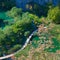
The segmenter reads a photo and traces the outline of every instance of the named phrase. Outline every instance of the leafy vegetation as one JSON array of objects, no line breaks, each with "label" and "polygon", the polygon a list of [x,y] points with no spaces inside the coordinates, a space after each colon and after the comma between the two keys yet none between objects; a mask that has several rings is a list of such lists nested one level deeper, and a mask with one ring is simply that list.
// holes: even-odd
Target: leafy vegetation
[{"label": "leafy vegetation", "polygon": [[[10,21],[10,19],[9,20],[6,20],[4,21],[4,20],[1,20],[2,22],[1,22],[1,27],[3,27],[3,29],[1,28],[1,38],[0,38],[0,45],[1,47],[0,48],[2,52],[1,52],[1,54],[9,54],[9,53],[15,52],[16,50],[20,49],[25,42],[29,35],[37,28],[38,22],[40,23],[40,21],[37,20],[40,18],[37,16],[33,14],[31,14],[27,12],[25,13],[25,12],[22,12],[22,10],[20,8],[17,8],[15,7],[11,9],[12,10],[5,13],[7,14],[7,16],[11,17],[13,19]],[[3,27],[2,23],[3,24],[3,21],[6,25]],[[20,45],[20,47],[15,45]],[[5,23],[8,22],[8,24]],[[4,46],[2,47],[2,45]],[[15,49],[15,47],[17,48]],[[5,47],[3,48],[3,47]]]},{"label": "leafy vegetation", "polygon": [[[9,9],[12,7],[12,9],[7,11],[2,14],[0,12],[0,56],[3,56],[4,54],[7,55],[15,52],[21,48],[24,44],[29,35],[35,30],[38,29],[38,32],[35,32],[33,37],[32,37],[30,42],[25,49],[16,54],[16,56],[18,59],[18,60],[22,59],[21,60],[25,59],[25,60],[29,59],[27,60],[39,60],[41,59],[46,60],[46,58],[49,59],[50,57],[50,55],[51,57],[53,52],[53,56],[56,57],[56,55],[54,54],[58,53],[56,54],[60,53],[60,20],[59,22],[60,18],[60,10],[59,6],[54,7],[51,3],[46,4],[48,5],[43,6],[37,5],[35,2],[32,10],[30,9],[28,12],[24,11],[20,8],[14,7],[14,5],[13,3],[10,7],[9,5],[11,5],[10,4],[6,4],[8,3],[4,0],[3,4],[3,8],[6,6],[8,9],[8,5],[9,7]],[[43,28],[46,26],[48,28]],[[54,59],[52,58],[50,59],[50,60]],[[30,4],[32,3],[27,3]],[[2,6],[2,3],[1,4]]]},{"label": "leafy vegetation", "polygon": [[[47,17],[43,17],[39,18],[40,25],[37,21],[38,25],[37,23],[38,31],[39,32],[34,33],[34,36],[33,36],[31,41],[29,45],[30,45],[30,49],[28,50],[27,51],[27,56],[25,55],[26,53],[25,54],[21,53],[23,51],[21,51],[18,53],[17,53],[15,57],[19,60],[19,59],[24,60],[22,59],[28,60],[26,59],[33,60],[37,60],[42,59],[40,60],[44,59],[42,60],[48,59],[53,60],[51,59],[55,60],[58,59],[59,58],[60,59],[59,57],[60,53],[60,28],[59,17],[60,17],[58,12],[60,11],[59,8],[60,7],[55,7],[51,9],[50,9],[48,13],[48,16]],[[52,57],[50,56],[53,54],[54,58],[55,57],[57,58],[55,59]],[[25,50],[28,46],[24,49],[24,53],[25,51]],[[45,25],[47,28],[44,28]],[[56,11],[56,9],[57,9],[57,10]],[[56,13],[55,14],[55,12],[56,12]],[[57,14],[58,14],[58,15],[57,16]],[[31,15],[31,17],[32,17],[32,16]],[[50,18],[51,18],[51,19],[50,20]],[[42,24],[42,25],[41,26],[41,24]],[[41,57],[42,57],[42,58],[41,59]],[[51,57],[51,58],[50,58],[50,57]]]},{"label": "leafy vegetation", "polygon": [[[56,27],[56,25],[53,26],[51,26],[52,24],[49,25],[48,28],[44,28],[44,25],[41,25],[39,26],[38,31],[32,38],[32,40],[30,44],[28,44],[28,46],[23,51],[20,51],[19,53],[16,54],[16,57],[18,60],[20,59],[23,60],[24,59],[26,60],[26,59],[29,59],[30,60],[31,59],[31,60],[39,60],[39,59],[42,59],[45,60],[45,59],[50,59],[51,60],[53,59],[54,60],[58,59],[60,54],[59,53],[60,53],[60,41],[58,41],[58,38],[56,37],[56,34],[57,32],[55,33],[55,32],[53,32],[55,29],[54,29],[56,27],[56,29],[59,29],[58,26]],[[52,54],[55,58],[52,57]],[[52,32],[54,33],[52,34]],[[29,47],[29,49],[27,49]],[[26,50],[28,51],[26,52]],[[23,52],[22,54],[21,52]],[[24,53],[24,52],[26,52],[26,53]],[[26,56],[25,54],[27,54]],[[23,52],[23,51],[25,51]],[[57,58],[55,59],[55,58]],[[23,53],[24,53],[24,54]]]},{"label": "leafy vegetation", "polygon": [[59,7],[55,7],[55,8],[49,10],[47,18],[48,20],[58,24],[60,24],[60,8]]}]

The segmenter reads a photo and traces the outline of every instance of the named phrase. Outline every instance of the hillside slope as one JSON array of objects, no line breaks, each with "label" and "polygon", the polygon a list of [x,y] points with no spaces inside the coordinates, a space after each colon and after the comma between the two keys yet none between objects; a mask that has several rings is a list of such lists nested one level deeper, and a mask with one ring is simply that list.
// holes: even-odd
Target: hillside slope
[{"label": "hillside slope", "polygon": [[[25,49],[20,52],[18,54],[16,54],[16,58],[17,58],[17,60],[59,60],[60,58],[59,56],[60,56],[60,42],[58,37],[56,37],[56,33],[58,33],[59,32],[59,28],[58,27],[60,26],[60,25],[58,26],[58,25],[52,25],[51,23],[48,28],[45,28],[45,29],[43,28],[44,27],[44,25],[40,25],[38,29],[38,32],[34,34],[34,36],[32,37],[31,41],[32,40]],[[57,31],[57,28],[58,28],[58,31]],[[60,35],[60,33],[58,35]],[[54,31],[56,31],[54,32]],[[55,32],[57,32],[55,33]]]}]

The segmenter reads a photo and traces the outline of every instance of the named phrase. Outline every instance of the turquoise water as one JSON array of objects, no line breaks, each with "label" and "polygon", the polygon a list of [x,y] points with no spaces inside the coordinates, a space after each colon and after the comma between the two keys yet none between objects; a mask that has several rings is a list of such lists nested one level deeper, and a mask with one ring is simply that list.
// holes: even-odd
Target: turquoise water
[{"label": "turquoise water", "polygon": [[14,19],[10,17],[5,13],[7,12],[0,12],[0,28],[4,28],[5,26],[11,24],[9,23],[13,23]]},{"label": "turquoise water", "polygon": [[12,18],[7,15],[6,12],[0,12],[0,19],[9,20],[7,19],[11,20]]}]

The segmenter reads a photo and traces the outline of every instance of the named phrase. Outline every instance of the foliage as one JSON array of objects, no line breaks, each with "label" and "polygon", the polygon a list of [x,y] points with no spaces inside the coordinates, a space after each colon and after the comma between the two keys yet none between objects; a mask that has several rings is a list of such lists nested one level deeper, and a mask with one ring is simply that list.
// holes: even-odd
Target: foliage
[{"label": "foliage", "polygon": [[[5,51],[5,53],[8,53],[6,52],[6,49],[7,51],[10,50],[10,53],[15,51],[15,48],[12,47],[18,44],[22,46],[24,44],[27,38],[35,30],[35,27],[34,27],[35,24],[34,23],[32,23],[32,20],[30,18],[28,18],[29,16],[27,16],[27,13],[24,14],[23,15],[22,17],[25,17],[18,20],[15,20],[14,23],[11,25],[6,26],[1,30],[0,46],[2,46],[3,45],[3,47],[0,48],[3,49],[2,53],[3,53],[3,51]],[[20,15],[17,14],[19,17]],[[19,9],[16,9],[20,11]],[[15,13],[13,15],[15,15]],[[19,18],[16,16],[17,18]],[[16,18],[14,17],[14,19]],[[5,47],[3,48],[3,47]],[[26,16],[26,17],[25,16]],[[18,48],[18,47],[17,47]],[[17,50],[18,50],[18,49]]]},{"label": "foliage", "polygon": [[54,28],[51,30],[51,34],[55,36],[58,41],[60,41],[60,37],[59,39],[60,33],[60,23],[59,25],[55,24],[50,24],[49,26]]},{"label": "foliage", "polygon": [[8,49],[8,54],[11,53],[15,52],[21,48],[21,45],[18,44],[14,46],[9,50]]},{"label": "foliage", "polygon": [[32,22],[37,26],[41,23],[40,18],[37,16],[33,14],[29,14],[30,19],[34,21]]},{"label": "foliage", "polygon": [[9,10],[7,13],[9,16],[14,18],[15,17],[21,16],[22,12],[22,9],[20,8],[13,7],[10,12]]},{"label": "foliage", "polygon": [[26,31],[24,34],[24,36],[28,37],[30,35],[30,31]]},{"label": "foliage", "polygon": [[1,28],[0,29],[0,46],[2,44],[5,37],[5,36]]},{"label": "foliage", "polygon": [[15,55],[16,56],[18,57],[22,55],[27,56],[28,56],[28,53],[30,49],[30,45],[28,43],[28,46],[23,50]]},{"label": "foliage", "polygon": [[[27,59],[31,59],[31,60],[39,60],[39,59],[43,59],[44,60],[49,58],[50,60],[53,59],[53,60],[56,60],[53,57],[50,56],[53,54],[53,56],[58,58],[59,57],[59,53],[60,53],[60,40],[58,40],[57,35],[60,34],[59,28],[60,29],[60,25],[51,24],[53,23],[49,24],[49,26],[47,28],[44,28],[44,25],[43,24],[39,26],[38,31],[37,33],[35,33],[35,35],[32,37],[32,40],[31,43],[24,49],[23,51],[21,51],[15,55],[17,57],[17,59],[21,59],[22,60],[23,58],[25,58],[25,60]],[[30,46],[30,49],[27,50],[28,46]],[[26,50],[27,50],[27,53],[26,53]],[[25,54],[27,54],[26,56]],[[41,28],[39,29],[39,28]],[[37,34],[39,34],[37,35]],[[56,54],[58,54],[56,55]],[[24,56],[22,57],[22,56]],[[49,56],[47,57],[47,56]],[[26,49],[26,50],[25,50]],[[42,58],[41,58],[42,57]],[[31,58],[32,58],[32,59]]]},{"label": "foliage", "polygon": [[[40,53],[41,51],[46,52],[44,51],[48,52],[46,51],[51,52],[57,52],[57,50],[60,50],[60,30],[59,32],[60,28],[60,25],[50,24],[51,21],[55,23],[60,23],[59,19],[60,20],[59,16],[60,18],[60,8],[58,7],[56,7],[52,8],[54,7],[50,4],[48,4],[44,6],[36,5],[38,4],[34,3],[34,7],[32,11],[31,9],[32,12],[37,14],[37,15],[27,12],[23,12],[21,8],[14,7],[9,11],[5,14],[8,14],[6,15],[12,18],[12,20],[8,19],[10,20],[5,19],[7,20],[1,20],[0,23],[2,22],[2,24],[5,23],[3,24],[8,24],[2,29],[0,29],[0,56],[3,54],[8,54],[13,53],[20,49],[23,45],[30,34],[38,27],[38,32],[36,32],[32,38],[32,40],[30,44],[28,44],[28,46],[23,50],[16,55],[17,57],[22,56],[28,57],[28,58],[32,57],[32,59],[30,60],[35,59],[33,60],[38,60],[42,57],[38,56],[42,53]],[[8,8],[8,6],[10,7],[9,8],[13,6],[14,4],[11,6],[9,6],[10,3],[8,5],[7,2],[5,2],[5,3]],[[48,12],[48,14],[47,18],[45,17],[40,17],[40,18],[37,16],[46,16],[47,12]],[[44,28],[44,26],[47,26],[47,28]],[[48,11],[49,8],[50,8],[49,13]],[[45,59],[45,57],[42,58]],[[49,21],[49,25],[48,23]],[[40,25],[41,24],[43,25]]]},{"label": "foliage", "polygon": [[50,9],[48,13],[47,20],[50,21],[54,22],[55,23],[60,24],[60,8],[59,7],[55,7],[55,8]]}]

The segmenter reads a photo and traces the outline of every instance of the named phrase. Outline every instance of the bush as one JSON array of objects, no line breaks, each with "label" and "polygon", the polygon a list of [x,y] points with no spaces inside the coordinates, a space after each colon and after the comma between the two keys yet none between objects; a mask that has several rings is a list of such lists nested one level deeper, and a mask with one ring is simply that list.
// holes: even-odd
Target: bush
[{"label": "bush", "polygon": [[49,10],[48,14],[47,19],[49,22],[53,22],[59,24],[60,24],[60,8],[59,7],[55,7],[55,8]]},{"label": "bush", "polygon": [[24,34],[24,36],[28,37],[30,35],[30,31],[26,31]]},{"label": "bush", "polygon": [[21,16],[22,12],[22,10],[23,9],[14,7],[10,10],[12,11],[8,11],[7,14],[8,15],[11,17],[15,18],[16,17]]},{"label": "bush", "polygon": [[8,49],[8,53],[12,53],[16,51],[21,48],[21,45],[17,45],[19,44],[16,45],[12,48],[9,50]]}]

